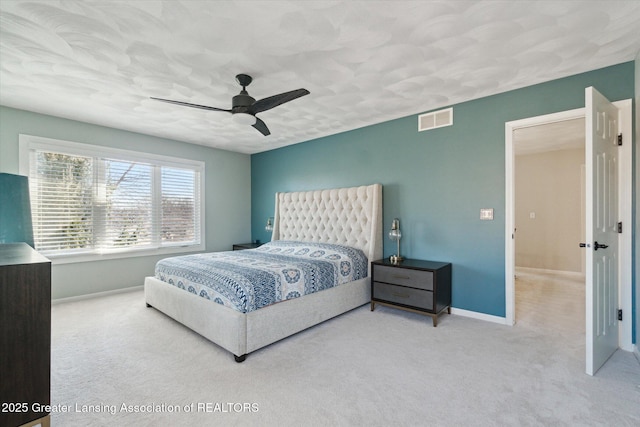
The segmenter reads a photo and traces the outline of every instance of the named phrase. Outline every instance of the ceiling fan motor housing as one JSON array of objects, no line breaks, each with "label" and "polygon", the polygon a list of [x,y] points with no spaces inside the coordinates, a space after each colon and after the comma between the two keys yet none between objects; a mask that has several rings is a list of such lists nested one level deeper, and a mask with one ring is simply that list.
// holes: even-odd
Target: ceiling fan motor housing
[{"label": "ceiling fan motor housing", "polygon": [[232,113],[236,113],[245,112],[256,100],[252,97],[243,89],[240,94],[236,95],[232,98]]}]

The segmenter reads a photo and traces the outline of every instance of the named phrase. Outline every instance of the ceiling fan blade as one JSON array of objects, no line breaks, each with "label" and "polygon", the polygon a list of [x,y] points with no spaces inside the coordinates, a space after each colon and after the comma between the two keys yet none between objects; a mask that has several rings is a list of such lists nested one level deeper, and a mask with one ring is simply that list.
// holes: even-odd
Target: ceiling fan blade
[{"label": "ceiling fan blade", "polygon": [[252,125],[252,126],[260,132],[265,136],[271,135],[270,134],[270,132],[268,128],[264,122],[260,118],[256,117],[256,123]]},{"label": "ceiling fan blade", "polygon": [[259,100],[254,103],[249,107],[249,111],[254,114],[268,110],[273,108],[284,103],[294,100],[298,98],[309,94],[310,92],[305,89],[299,89],[284,93],[283,93],[269,97]]},{"label": "ceiling fan blade", "polygon": [[229,109],[222,109],[214,107],[206,106],[202,105],[183,102],[179,101],[164,99],[160,98],[150,97],[152,99],[168,103],[184,106],[203,109],[212,111],[216,111],[231,112],[231,110]]}]

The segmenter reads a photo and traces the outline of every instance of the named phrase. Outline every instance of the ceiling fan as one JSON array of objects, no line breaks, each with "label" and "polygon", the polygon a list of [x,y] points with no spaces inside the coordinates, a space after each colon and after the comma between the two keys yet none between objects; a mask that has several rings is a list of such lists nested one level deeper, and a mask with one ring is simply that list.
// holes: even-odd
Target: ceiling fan
[{"label": "ceiling fan", "polygon": [[225,109],[195,104],[172,100],[153,97],[151,99],[174,104],[214,111],[220,111],[232,113],[232,118],[239,123],[251,125],[265,136],[270,135],[270,131],[266,125],[256,114],[273,108],[284,103],[294,100],[310,93],[307,89],[299,89],[271,96],[257,101],[247,93],[246,88],[253,80],[251,76],[244,74],[238,74],[235,79],[242,88],[239,94],[232,98],[232,109]]}]

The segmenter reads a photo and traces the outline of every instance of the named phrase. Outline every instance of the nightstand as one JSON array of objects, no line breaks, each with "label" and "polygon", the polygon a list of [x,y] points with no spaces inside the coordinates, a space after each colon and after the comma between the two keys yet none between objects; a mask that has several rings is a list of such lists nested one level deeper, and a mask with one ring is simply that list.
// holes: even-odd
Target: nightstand
[{"label": "nightstand", "polygon": [[434,327],[437,327],[437,316],[446,309],[450,315],[451,309],[451,263],[406,259],[396,265],[386,259],[371,262],[371,312],[375,309],[376,304],[394,307],[427,315],[432,317]]},{"label": "nightstand", "polygon": [[253,243],[247,243],[233,244],[232,249],[233,250],[254,249],[259,247],[263,244],[259,243],[255,243],[251,242]]}]

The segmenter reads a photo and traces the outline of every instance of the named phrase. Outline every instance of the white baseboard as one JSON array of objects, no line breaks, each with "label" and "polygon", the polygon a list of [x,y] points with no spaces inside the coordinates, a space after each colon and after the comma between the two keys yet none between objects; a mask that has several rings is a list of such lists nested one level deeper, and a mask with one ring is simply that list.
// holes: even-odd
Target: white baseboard
[{"label": "white baseboard", "polygon": [[107,291],[87,294],[78,296],[64,298],[52,299],[52,305],[69,302],[78,301],[111,295],[122,293],[131,292],[141,290],[143,290],[144,286],[136,286],[132,287]]},{"label": "white baseboard", "polygon": [[467,310],[451,307],[451,314],[467,317],[499,324],[506,325],[508,324],[505,317],[501,317]]},{"label": "white baseboard", "polygon": [[585,279],[585,274],[580,272],[557,270],[546,269],[527,267],[522,267],[516,266],[515,269],[516,275],[518,271],[524,272],[528,272],[536,274],[551,274],[574,278],[579,279]]}]

